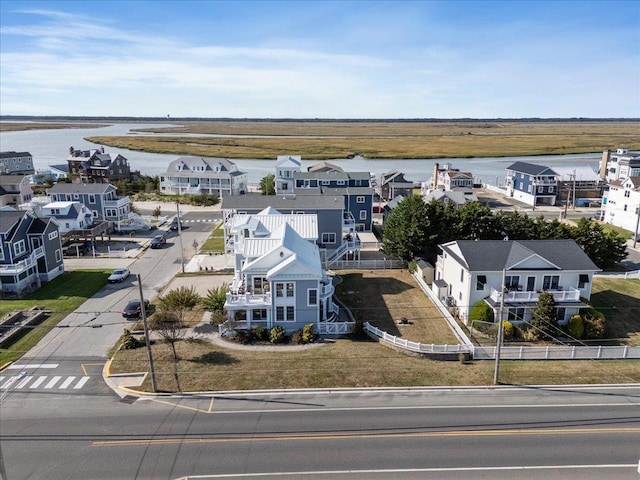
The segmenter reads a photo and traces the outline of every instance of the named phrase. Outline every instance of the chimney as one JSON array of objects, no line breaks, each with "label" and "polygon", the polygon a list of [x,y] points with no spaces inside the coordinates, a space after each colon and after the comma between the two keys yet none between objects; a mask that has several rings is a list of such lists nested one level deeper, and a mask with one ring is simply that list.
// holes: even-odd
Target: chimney
[{"label": "chimney", "polygon": [[599,167],[599,175],[601,179],[605,180],[606,178],[609,160],[610,158],[610,150],[604,150],[602,156]]},{"label": "chimney", "polygon": [[433,183],[432,188],[435,189],[438,183],[438,179],[439,163],[436,162],[434,166],[433,179]]}]

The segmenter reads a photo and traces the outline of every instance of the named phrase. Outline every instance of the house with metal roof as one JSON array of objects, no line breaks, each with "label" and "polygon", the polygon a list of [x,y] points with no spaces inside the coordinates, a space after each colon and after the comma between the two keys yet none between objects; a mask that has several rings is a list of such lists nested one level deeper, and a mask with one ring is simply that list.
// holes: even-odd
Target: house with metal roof
[{"label": "house with metal roof", "polygon": [[593,276],[599,269],[573,240],[528,240],[512,241],[490,240],[459,240],[440,245],[442,252],[438,257],[432,289],[441,301],[453,309],[464,322],[468,321],[470,310],[477,302],[484,301],[493,309],[495,319],[499,318],[500,310],[504,311],[502,319],[514,322],[523,322],[532,320],[532,312],[542,291],[547,291],[553,295],[559,320],[561,324],[587,306],[581,299],[590,299]]},{"label": "house with metal roof", "polygon": [[240,195],[245,193],[247,189],[247,173],[239,171],[235,163],[225,158],[209,158],[186,156],[172,161],[165,172],[160,177],[160,189],[162,194],[208,194],[223,198],[230,195]]},{"label": "house with metal roof", "polygon": [[338,318],[339,309],[332,299],[334,291],[332,279],[322,267],[319,249],[315,242],[318,237],[318,217],[314,214],[284,214],[272,208],[267,208],[255,215],[243,214],[234,216],[231,228],[234,250],[234,277],[224,305],[228,315],[227,321],[221,325],[221,333],[226,334],[234,330],[250,330],[258,326],[268,329],[281,325],[288,334],[311,323],[319,333],[327,333],[329,323],[333,324]]},{"label": "house with metal roof", "polygon": [[511,197],[534,207],[538,205],[544,205],[551,206],[555,205],[558,188],[558,176],[556,172],[548,167],[518,161],[512,164],[507,168],[506,185],[507,194]]},{"label": "house with metal roof", "polygon": [[64,268],[61,241],[57,224],[53,219],[37,217],[33,212],[1,210],[0,215],[0,290],[3,297],[10,295],[22,295],[40,287],[42,282],[47,282],[64,273]]},{"label": "house with metal roof", "polygon": [[82,230],[90,228],[93,223],[93,215],[85,205],[78,201],[61,201],[59,202],[52,202],[47,204],[42,207],[42,214],[46,217],[55,219],[59,226],[60,233],[64,234],[73,230]]},{"label": "house with metal roof", "polygon": [[231,196],[222,199],[221,207],[223,218],[227,252],[233,252],[233,237],[231,230],[237,217],[249,215],[255,215],[266,209],[271,208],[283,214],[297,215],[308,214],[315,215],[317,219],[317,237],[313,240],[319,247],[321,258],[325,267],[337,260],[350,253],[351,257],[357,259],[361,245],[351,217],[345,210],[344,198],[341,194],[331,195],[314,194],[300,195],[263,195],[250,193],[242,196]]}]

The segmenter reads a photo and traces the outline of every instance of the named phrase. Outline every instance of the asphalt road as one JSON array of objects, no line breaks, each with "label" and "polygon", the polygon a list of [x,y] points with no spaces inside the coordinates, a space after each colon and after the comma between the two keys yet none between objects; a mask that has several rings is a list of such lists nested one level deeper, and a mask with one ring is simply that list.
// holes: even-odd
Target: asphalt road
[{"label": "asphalt road", "polygon": [[170,479],[191,476],[199,478],[268,478],[379,479],[400,478],[458,479],[464,477],[502,479],[636,479],[640,449],[640,387],[543,388],[354,390],[258,393],[240,393],[182,399],[165,397],[131,403],[100,395],[70,396],[12,391],[2,399],[2,450],[8,479],[17,480],[30,478],[63,479]]}]

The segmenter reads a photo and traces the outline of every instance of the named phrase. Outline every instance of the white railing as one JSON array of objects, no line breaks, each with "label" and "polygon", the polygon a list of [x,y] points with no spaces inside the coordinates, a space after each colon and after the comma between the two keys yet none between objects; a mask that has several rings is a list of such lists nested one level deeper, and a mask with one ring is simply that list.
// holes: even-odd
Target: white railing
[{"label": "white railing", "polygon": [[[504,302],[525,302],[534,303],[538,301],[541,292],[533,291],[509,291],[504,294]],[[580,291],[571,286],[566,290],[550,290],[547,292],[552,294],[555,302],[580,301]],[[500,302],[501,292],[491,287],[490,294],[490,298],[495,302]]]},{"label": "white railing", "polygon": [[235,294],[227,292],[226,297],[226,301],[228,306],[240,307],[244,306],[253,305],[253,306],[260,305],[271,305],[271,296],[269,293],[265,294],[251,294],[253,293]]},{"label": "white railing", "polygon": [[322,335],[342,335],[349,334],[352,330],[356,322],[320,322],[317,324],[318,328],[318,333]]},{"label": "white railing", "polygon": [[125,248],[119,249],[115,249],[108,246],[107,249],[108,254],[107,252],[109,258],[126,258],[126,250]]},{"label": "white railing", "polygon": [[406,267],[403,261],[392,259],[385,259],[383,260],[337,260],[332,263],[332,269],[337,270],[360,269],[401,269]]},{"label": "white railing", "polygon": [[371,325],[367,322],[365,322],[364,327],[366,331],[388,343],[406,350],[421,353],[470,353],[470,346],[460,344],[450,345],[424,344],[419,342],[415,342],[405,339],[397,337],[381,330],[376,327]]},{"label": "white railing", "polygon": [[[578,360],[587,359],[591,360],[602,359],[640,359],[640,346],[502,346],[500,353],[500,358],[506,360]],[[496,346],[484,347],[474,346],[473,359],[484,360],[496,359]]]},{"label": "white railing", "polygon": [[13,264],[0,266],[0,274],[19,274],[26,270],[31,268],[36,265],[37,260],[40,256],[44,255],[44,247],[38,247],[31,252],[28,257]]}]

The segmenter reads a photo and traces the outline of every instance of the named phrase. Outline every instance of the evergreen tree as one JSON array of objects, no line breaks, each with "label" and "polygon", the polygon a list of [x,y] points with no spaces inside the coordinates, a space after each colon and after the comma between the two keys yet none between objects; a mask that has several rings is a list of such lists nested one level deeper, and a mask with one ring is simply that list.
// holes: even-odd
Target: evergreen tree
[{"label": "evergreen tree", "polygon": [[420,196],[412,195],[403,199],[391,212],[385,222],[383,233],[383,245],[382,249],[386,254],[397,256],[405,260],[410,260],[424,253],[429,242],[429,225],[427,219],[427,206]]},{"label": "evergreen tree", "polygon": [[535,329],[535,333],[539,338],[552,339],[557,336],[559,331],[556,304],[552,294],[546,291],[540,293],[537,304],[532,313],[533,316],[531,324]]},{"label": "evergreen tree", "polygon": [[576,227],[572,227],[571,236],[590,258],[599,268],[609,268],[624,259],[627,255],[625,239],[613,231],[604,231],[601,225],[594,221],[581,218],[578,222]]},{"label": "evergreen tree", "polygon": [[260,180],[260,190],[262,195],[275,195],[275,174],[268,174]]}]

